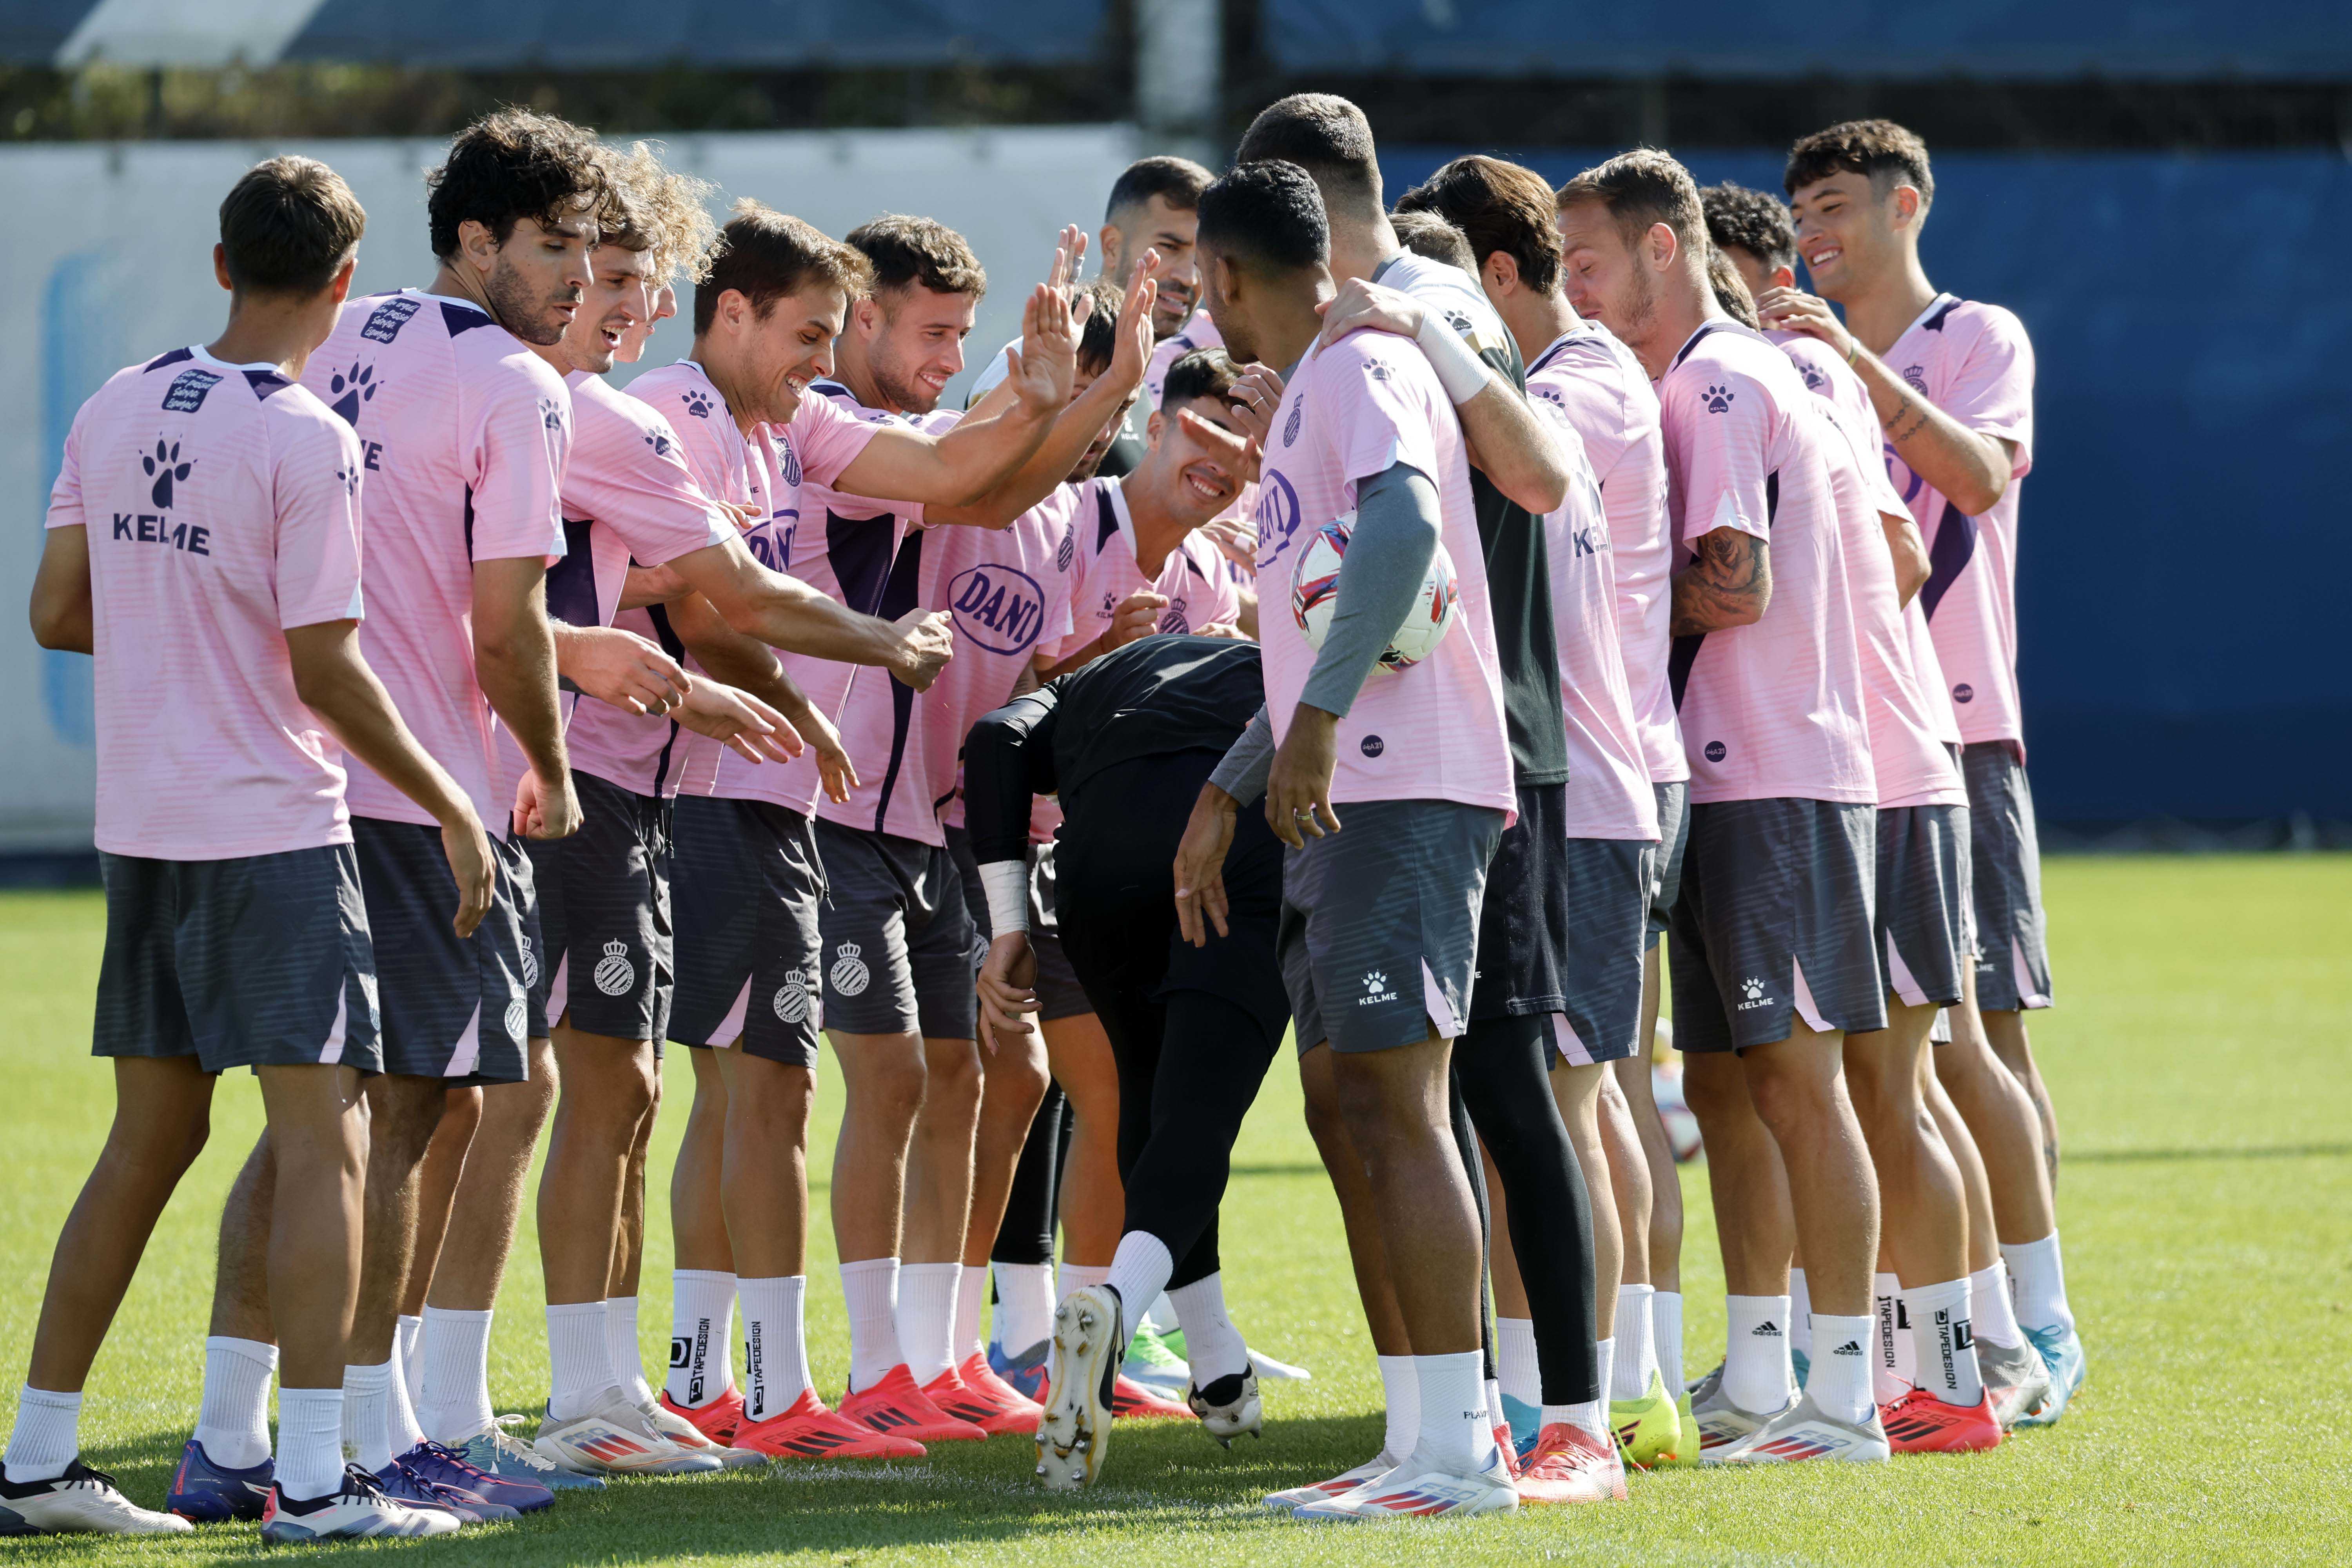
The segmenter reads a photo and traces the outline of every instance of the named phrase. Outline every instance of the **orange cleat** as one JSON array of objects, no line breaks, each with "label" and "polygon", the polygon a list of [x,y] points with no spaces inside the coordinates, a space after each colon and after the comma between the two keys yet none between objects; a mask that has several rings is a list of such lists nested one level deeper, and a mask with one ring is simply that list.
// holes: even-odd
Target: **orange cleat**
[{"label": "orange cleat", "polygon": [[786,1412],[761,1422],[742,1425],[731,1437],[731,1446],[779,1458],[871,1459],[919,1458],[928,1451],[912,1438],[877,1431],[827,1407],[812,1389],[806,1389]]},{"label": "orange cleat", "polygon": [[1163,1418],[1193,1420],[1197,1418],[1188,1405],[1163,1397],[1124,1375],[1115,1379],[1111,1408],[1114,1417],[1129,1419]]},{"label": "orange cleat", "polygon": [[850,1420],[871,1429],[923,1443],[984,1439],[988,1434],[972,1422],[950,1415],[930,1400],[914,1383],[908,1364],[901,1363],[869,1389],[845,1392],[838,1412]]},{"label": "orange cleat", "polygon": [[1895,1453],[1954,1453],[1989,1450],[2000,1445],[2003,1436],[1990,1395],[1981,1396],[1976,1406],[1959,1406],[1940,1401],[1926,1389],[1917,1388],[1880,1408],[1879,1412],[1891,1448]]},{"label": "orange cleat", "polygon": [[712,1442],[722,1447],[733,1446],[734,1436],[743,1424],[744,1400],[740,1393],[730,1385],[719,1398],[700,1406],[687,1406],[674,1402],[665,1390],[656,1396],[661,1408],[693,1426]]},{"label": "orange cleat", "polygon": [[1520,1500],[1525,1503],[1564,1504],[1625,1500],[1628,1495],[1622,1460],[1612,1440],[1596,1438],[1580,1428],[1562,1422],[1543,1427],[1535,1445],[1520,1465],[1517,1483]]},{"label": "orange cleat", "polygon": [[951,1367],[922,1388],[923,1394],[950,1416],[971,1422],[989,1435],[1034,1436],[1043,1414],[1042,1406],[1023,1397],[997,1379],[995,1388],[974,1383],[967,1376],[970,1362],[963,1367]]}]

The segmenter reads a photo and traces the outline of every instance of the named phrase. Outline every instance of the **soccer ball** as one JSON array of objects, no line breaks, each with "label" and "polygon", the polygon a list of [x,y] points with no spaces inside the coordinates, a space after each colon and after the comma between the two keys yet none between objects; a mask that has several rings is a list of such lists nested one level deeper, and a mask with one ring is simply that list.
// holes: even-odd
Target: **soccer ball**
[{"label": "soccer ball", "polygon": [[[1311,649],[1320,650],[1337,606],[1339,575],[1356,518],[1352,511],[1323,526],[1308,541],[1297,559],[1291,599],[1295,619]],[[1443,640],[1456,617],[1459,597],[1454,567],[1442,542],[1438,545],[1413,605],[1379,660],[1383,668],[1400,671],[1427,658]]]}]

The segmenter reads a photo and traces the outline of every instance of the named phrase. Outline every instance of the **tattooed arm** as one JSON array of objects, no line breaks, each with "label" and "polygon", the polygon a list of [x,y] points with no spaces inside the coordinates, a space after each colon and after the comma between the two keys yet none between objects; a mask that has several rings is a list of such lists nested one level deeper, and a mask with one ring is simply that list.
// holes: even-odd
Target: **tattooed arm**
[{"label": "tattooed arm", "polygon": [[1771,583],[1769,547],[1763,539],[1727,527],[1700,536],[1692,563],[1674,580],[1670,635],[1676,637],[1696,635],[1754,623],[1761,618],[1770,599]]}]

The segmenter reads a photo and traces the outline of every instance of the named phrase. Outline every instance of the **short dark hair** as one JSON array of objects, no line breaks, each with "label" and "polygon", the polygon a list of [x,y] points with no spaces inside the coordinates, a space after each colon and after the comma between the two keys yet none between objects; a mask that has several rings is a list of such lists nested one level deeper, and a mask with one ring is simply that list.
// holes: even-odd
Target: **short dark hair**
[{"label": "short dark hair", "polygon": [[1255,116],[1234,153],[1236,165],[1279,159],[1304,169],[1325,193],[1326,202],[1355,218],[1376,215],[1381,208],[1381,178],[1371,129],[1360,108],[1343,97],[1321,93],[1297,93],[1278,100]]},{"label": "short dark hair", "polygon": [[1785,266],[1794,268],[1796,249],[1792,221],[1786,203],[1765,193],[1726,181],[1701,190],[1701,203],[1710,239],[1717,247],[1736,247],[1746,251],[1769,269]]},{"label": "short dark hair", "polygon": [[935,219],[887,213],[853,229],[845,237],[846,244],[865,255],[874,272],[873,294],[901,293],[916,286],[939,293],[969,295],[976,300],[984,295],[987,285],[986,273],[963,237]]},{"label": "short dark hair", "polygon": [[1161,401],[1163,408],[1199,398],[1224,398],[1241,376],[1241,370],[1223,348],[1193,349],[1172,363],[1164,380]]},{"label": "short dark hair", "polygon": [[457,253],[461,226],[469,221],[483,223],[499,245],[506,243],[518,221],[528,218],[548,226],[586,211],[602,218],[612,188],[604,152],[592,133],[559,119],[520,108],[506,108],[478,119],[456,136],[441,166],[427,174],[429,236],[435,256],[446,258]]},{"label": "short dark hair", "polygon": [[1213,183],[1202,194],[1200,207],[1200,243],[1255,269],[1292,271],[1328,263],[1329,227],[1318,187],[1303,168],[1282,160],[1243,163]]},{"label": "short dark hair", "polygon": [[866,292],[873,278],[870,266],[862,253],[823,234],[807,223],[747,198],[740,200],[721,230],[707,274],[696,282],[693,310],[694,331],[698,336],[710,331],[719,297],[730,289],[742,295],[759,318],[767,317],[778,300],[813,283],[830,284],[854,299]]},{"label": "short dark hair", "polygon": [[1091,300],[1090,313],[1083,324],[1076,356],[1077,367],[1095,376],[1107,370],[1115,355],[1117,343],[1117,321],[1124,303],[1124,291],[1115,279],[1102,276],[1078,289],[1076,293]]},{"label": "short dark hair", "polygon": [[1449,265],[1475,276],[1478,270],[1478,261],[1468,238],[1461,230],[1433,211],[1399,211],[1391,215],[1391,224],[1400,243],[1405,249],[1423,258]]},{"label": "short dark hair", "polygon": [[1449,162],[1423,183],[1399,197],[1399,213],[1426,211],[1440,216],[1465,235],[1475,260],[1466,269],[1477,274],[1487,256],[1499,252],[1513,258],[1521,281],[1537,294],[1550,294],[1559,284],[1560,249],[1554,199],[1549,183],[1530,169],[1491,157],[1475,154]]},{"label": "short dark hair", "polygon": [[1886,119],[1845,121],[1801,138],[1792,144],[1784,171],[1784,189],[1790,195],[1836,172],[1859,173],[1870,178],[1874,193],[1883,198],[1896,184],[1909,184],[1920,193],[1923,208],[1932,204],[1935,184],[1925,141],[1907,129]]},{"label": "short dark hair", "polygon": [[274,158],[253,166],[236,183],[219,207],[220,237],[230,281],[238,290],[312,295],[327,288],[355,251],[364,231],[367,216],[346,183],[328,164],[310,158],[291,155]]},{"label": "short dark hair", "polygon": [[1742,277],[1721,249],[1710,247],[1707,257],[1707,282],[1717,302],[1729,316],[1752,329],[1760,329],[1760,321],[1755,302]]},{"label": "short dark hair", "polygon": [[1113,184],[1106,206],[1106,222],[1114,220],[1122,210],[1144,205],[1156,195],[1176,211],[1196,210],[1201,194],[1214,178],[1208,169],[1188,159],[1171,155],[1154,155],[1132,162]]},{"label": "short dark hair", "polygon": [[1571,178],[1556,195],[1556,211],[1591,201],[1603,205],[1629,244],[1634,244],[1654,224],[1665,224],[1683,248],[1704,251],[1709,242],[1696,183],[1684,165],[1664,151],[1643,148],[1623,153]]}]

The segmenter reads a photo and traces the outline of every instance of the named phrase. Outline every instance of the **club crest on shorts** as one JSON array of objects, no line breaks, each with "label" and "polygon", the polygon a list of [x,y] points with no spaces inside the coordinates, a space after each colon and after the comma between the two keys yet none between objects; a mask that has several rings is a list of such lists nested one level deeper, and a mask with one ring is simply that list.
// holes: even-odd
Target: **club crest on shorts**
[{"label": "club crest on shorts", "polygon": [[864,993],[870,981],[870,971],[860,955],[861,948],[854,942],[844,942],[837,947],[835,960],[829,972],[831,990],[843,996],[854,996]]},{"label": "club crest on shorts", "polygon": [[538,984],[541,973],[541,963],[534,939],[527,933],[520,938],[520,970],[522,982],[527,988]]},{"label": "club crest on shorts", "polygon": [[625,942],[614,939],[604,945],[603,957],[594,968],[593,978],[598,990],[607,995],[620,995],[632,989],[635,979],[634,967],[628,957]]},{"label": "club crest on shorts", "polygon": [[525,999],[519,995],[510,1000],[504,1012],[503,1024],[508,1037],[519,1045],[526,1044],[528,1037],[528,1012]]},{"label": "club crest on shorts", "polygon": [[[772,1004],[774,1015],[780,1021],[788,1025],[798,1025],[808,1019],[811,1005],[810,986],[806,978],[796,971],[774,994]],[[863,984],[863,973],[861,968],[861,989]]]}]

